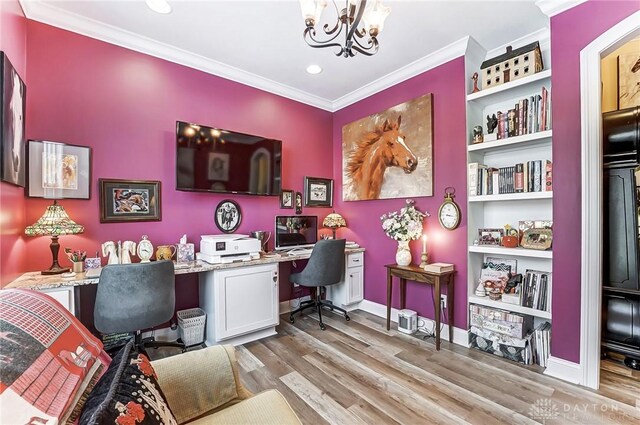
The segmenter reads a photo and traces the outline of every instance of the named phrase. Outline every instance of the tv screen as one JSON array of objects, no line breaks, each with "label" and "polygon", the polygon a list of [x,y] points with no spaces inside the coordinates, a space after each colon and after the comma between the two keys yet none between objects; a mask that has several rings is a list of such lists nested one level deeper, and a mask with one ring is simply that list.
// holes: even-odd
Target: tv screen
[{"label": "tv screen", "polygon": [[261,195],[279,195],[281,188],[281,141],[273,139],[178,121],[177,124],[176,189],[184,191],[201,191]]},{"label": "tv screen", "polygon": [[275,216],[275,250],[290,249],[296,247],[308,247],[314,245],[317,241],[318,228],[317,227],[317,216]]}]

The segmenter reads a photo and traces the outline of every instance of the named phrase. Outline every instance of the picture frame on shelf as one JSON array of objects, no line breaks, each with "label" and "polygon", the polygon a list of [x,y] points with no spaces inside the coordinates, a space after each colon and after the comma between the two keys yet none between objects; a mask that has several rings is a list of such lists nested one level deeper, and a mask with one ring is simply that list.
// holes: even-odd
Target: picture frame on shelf
[{"label": "picture frame on shelf", "polygon": [[216,207],[214,218],[214,221],[217,228],[224,233],[234,233],[239,227],[242,220],[242,213],[239,205],[236,201],[229,199],[225,199],[219,203]]},{"label": "picture frame on shelf", "polygon": [[141,180],[107,179],[99,179],[100,201],[100,223],[125,222],[154,221],[161,221],[161,181]]},{"label": "picture frame on shelf", "polygon": [[547,250],[551,248],[552,244],[552,229],[543,229],[533,228],[525,231],[523,237],[522,244],[521,244],[523,248],[541,250]]},{"label": "picture frame on shelf", "polygon": [[478,230],[478,244],[487,246],[488,245],[500,246],[501,239],[504,235],[504,229],[498,228],[482,228]]},{"label": "picture frame on shelf", "polygon": [[307,207],[332,207],[333,189],[333,179],[314,177],[305,177],[304,186],[304,205]]},{"label": "picture frame on shelf", "polygon": [[283,209],[293,209],[294,207],[294,191],[292,190],[286,189],[282,189],[280,195],[280,208]]},{"label": "picture frame on shelf", "polygon": [[91,159],[92,149],[88,147],[49,141],[28,140],[28,161],[27,196],[35,198],[80,199],[91,199]]}]

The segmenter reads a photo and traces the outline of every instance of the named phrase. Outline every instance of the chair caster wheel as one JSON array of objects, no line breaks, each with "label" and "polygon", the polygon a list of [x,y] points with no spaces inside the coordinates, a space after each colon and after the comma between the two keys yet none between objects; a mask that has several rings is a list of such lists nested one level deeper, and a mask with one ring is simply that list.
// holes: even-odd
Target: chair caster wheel
[{"label": "chair caster wheel", "polygon": [[327,327],[323,324],[320,324],[320,329],[324,331],[326,328]]},{"label": "chair caster wheel", "polygon": [[290,323],[295,323],[294,317],[292,316],[290,316]]},{"label": "chair caster wheel", "polygon": [[350,321],[350,317],[346,314],[345,315],[345,319],[346,321]]}]

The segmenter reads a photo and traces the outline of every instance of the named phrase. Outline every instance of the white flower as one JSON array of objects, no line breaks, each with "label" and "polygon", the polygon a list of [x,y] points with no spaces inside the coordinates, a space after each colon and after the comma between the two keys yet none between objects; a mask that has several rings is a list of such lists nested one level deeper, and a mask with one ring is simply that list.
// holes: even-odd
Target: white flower
[{"label": "white flower", "polygon": [[390,212],[381,216],[382,227],[388,237],[398,241],[404,241],[415,240],[421,237],[423,229],[423,221],[425,217],[430,215],[427,213],[423,213],[414,208],[414,200],[406,199],[406,206],[397,211]]}]

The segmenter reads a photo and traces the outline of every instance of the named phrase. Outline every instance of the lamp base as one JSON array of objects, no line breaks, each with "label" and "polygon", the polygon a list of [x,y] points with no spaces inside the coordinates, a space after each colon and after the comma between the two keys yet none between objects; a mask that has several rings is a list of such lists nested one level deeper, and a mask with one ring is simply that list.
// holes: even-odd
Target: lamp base
[{"label": "lamp base", "polygon": [[421,257],[421,262],[419,266],[420,267],[422,268],[428,264],[428,253],[424,252],[422,252]]},{"label": "lamp base", "polygon": [[59,274],[67,272],[71,271],[70,270],[69,268],[62,268],[58,266],[59,267],[53,267],[47,270],[45,270],[41,271],[41,274],[44,275],[52,275]]},{"label": "lamp base", "polygon": [[58,242],[58,236],[54,234],[51,238],[51,242],[50,247],[52,255],[53,261],[51,267],[47,270],[41,271],[41,275],[51,275],[65,273],[71,270],[68,268],[63,268],[59,265],[58,260],[58,254],[60,246]]}]

